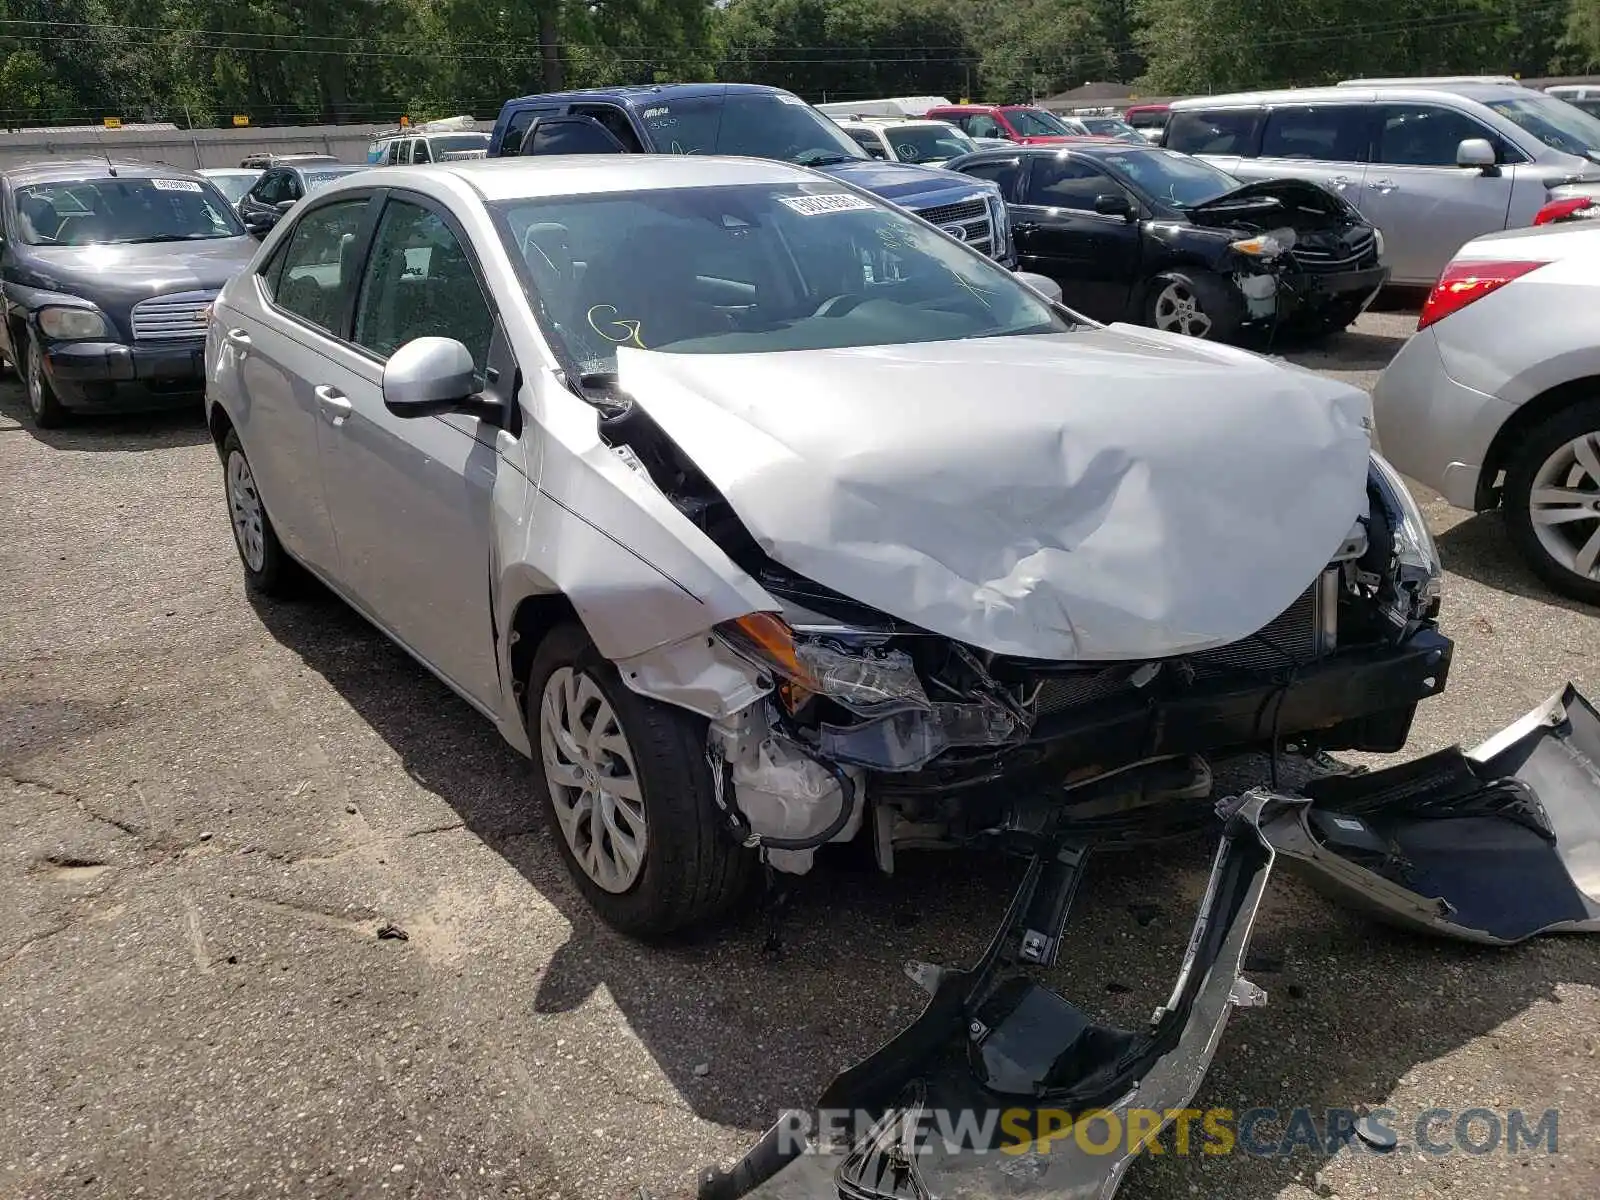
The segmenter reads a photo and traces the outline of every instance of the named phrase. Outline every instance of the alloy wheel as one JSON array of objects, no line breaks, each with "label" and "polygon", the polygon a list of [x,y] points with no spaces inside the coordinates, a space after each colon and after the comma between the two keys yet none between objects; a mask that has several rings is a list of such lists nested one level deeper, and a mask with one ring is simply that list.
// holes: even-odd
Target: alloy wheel
[{"label": "alloy wheel", "polygon": [[1154,306],[1154,324],[1157,329],[1200,338],[1207,337],[1212,328],[1212,319],[1205,312],[1192,288],[1184,282],[1172,281],[1159,293]]},{"label": "alloy wheel", "polygon": [[583,672],[564,666],[551,673],[544,686],[540,707],[540,743],[545,776],[561,832],[581,869],[599,888],[614,894],[627,891],[637,880],[644,864],[647,828],[641,786],[631,748],[614,709],[595,682]]},{"label": "alloy wheel", "polygon": [[1529,498],[1529,514],[1534,532],[1542,548],[1557,564],[1586,579],[1600,579],[1600,490],[1600,433],[1586,433],[1554,449],[1535,474]]},{"label": "alloy wheel", "polygon": [[26,388],[30,409],[36,418],[45,411],[45,385],[41,353],[36,342],[29,340],[26,358]]},{"label": "alloy wheel", "polygon": [[226,467],[226,487],[231,519],[239,549],[247,567],[253,572],[261,572],[265,566],[266,556],[264,524],[264,511],[249,463],[242,452],[234,449],[228,456]]}]

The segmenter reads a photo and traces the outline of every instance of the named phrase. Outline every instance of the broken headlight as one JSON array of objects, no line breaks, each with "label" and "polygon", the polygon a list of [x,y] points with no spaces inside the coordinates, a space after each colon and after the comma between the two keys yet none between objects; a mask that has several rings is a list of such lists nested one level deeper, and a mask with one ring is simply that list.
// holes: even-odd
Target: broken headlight
[{"label": "broken headlight", "polygon": [[810,694],[826,696],[853,710],[880,714],[894,708],[931,708],[909,654],[867,646],[847,650],[825,640],[797,638],[791,626],[771,612],[755,612],[718,626],[717,633],[735,650],[774,672],[790,686],[784,690],[794,709]]},{"label": "broken headlight", "polygon": [[1282,228],[1248,238],[1237,240],[1230,243],[1230,248],[1236,252],[1253,258],[1270,259],[1285,254],[1295,245],[1297,238],[1293,228]]},{"label": "broken headlight", "polygon": [[[1398,590],[1411,593],[1414,605],[1424,611],[1439,597],[1441,566],[1436,545],[1419,506],[1400,474],[1377,451],[1370,454],[1371,474],[1389,516],[1394,554],[1399,576],[1396,582]],[[1417,614],[1401,613],[1407,621]]]}]

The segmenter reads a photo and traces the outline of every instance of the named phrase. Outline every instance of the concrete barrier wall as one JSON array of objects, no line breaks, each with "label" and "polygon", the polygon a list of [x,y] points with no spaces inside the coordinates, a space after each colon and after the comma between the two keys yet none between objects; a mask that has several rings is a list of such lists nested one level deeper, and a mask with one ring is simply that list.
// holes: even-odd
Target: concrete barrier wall
[{"label": "concrete barrier wall", "polygon": [[183,167],[235,167],[250,154],[324,153],[352,163],[365,163],[368,144],[375,133],[393,126],[344,125],[340,126],[179,130],[129,130],[83,129],[0,133],[0,169],[39,159],[66,159],[107,155],[117,158],[157,162]]}]

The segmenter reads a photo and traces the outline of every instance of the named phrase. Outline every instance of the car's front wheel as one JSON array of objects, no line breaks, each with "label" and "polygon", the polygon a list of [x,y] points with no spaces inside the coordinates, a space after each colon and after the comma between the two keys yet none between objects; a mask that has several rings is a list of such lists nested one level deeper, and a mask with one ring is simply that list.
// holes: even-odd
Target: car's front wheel
[{"label": "car's front wheel", "polygon": [[69,414],[61,404],[46,374],[43,361],[43,353],[37,338],[29,337],[26,344],[25,361],[25,382],[28,404],[34,424],[41,429],[57,428],[66,422]]},{"label": "car's front wheel", "polygon": [[631,692],[577,624],[553,629],[542,641],[530,669],[525,696],[527,723],[536,758],[534,783],[563,860],[588,902],[615,928],[639,936],[661,936],[719,915],[747,888],[754,856],[726,833],[715,801],[706,749],[707,726],[704,718]]},{"label": "car's front wheel", "polygon": [[1600,603],[1600,400],[1591,400],[1558,413],[1527,433],[1507,469],[1503,502],[1510,536],[1535,572],[1556,591],[1588,603]]},{"label": "car's front wheel", "polygon": [[1237,336],[1244,320],[1242,303],[1231,285],[1213,273],[1200,270],[1164,272],[1150,280],[1146,290],[1145,323],[1159,330],[1210,340],[1228,341]]},{"label": "car's front wheel", "polygon": [[249,461],[236,432],[229,429],[221,446],[226,497],[235,543],[243,566],[246,584],[250,590],[268,596],[279,597],[291,594],[300,581],[299,566],[283,549],[263,502]]}]

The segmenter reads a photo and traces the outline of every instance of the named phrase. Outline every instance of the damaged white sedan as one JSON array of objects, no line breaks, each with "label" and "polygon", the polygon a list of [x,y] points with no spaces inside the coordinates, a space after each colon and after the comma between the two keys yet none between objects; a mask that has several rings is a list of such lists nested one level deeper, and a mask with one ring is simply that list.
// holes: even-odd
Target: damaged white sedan
[{"label": "damaged white sedan", "polygon": [[[803,874],[823,843],[868,838],[884,870],[907,848],[1001,843],[1031,858],[1029,877],[987,959],[971,972],[924,972],[934,998],[918,1034],[835,1089],[890,1121],[920,1060],[951,1032],[973,1040],[986,1093],[1115,1101],[1131,1080],[1176,1105],[1192,1092],[1229,1005],[1279,824],[1285,853],[1407,920],[1425,909],[1380,852],[1395,830],[1441,814],[1346,783],[1344,817],[1263,795],[1211,809],[1211,760],[1241,750],[1399,750],[1419,701],[1445,687],[1452,645],[1437,629],[1439,562],[1423,520],[1400,478],[1371,452],[1368,399],[1357,390],[1224,346],[1081,319],[942,230],[869,194],[798,167],[756,160],[632,155],[464,162],[349,176],[302,203],[215,301],[207,344],[208,411],[248,584],[270,594],[308,569],[422,661],[535,761],[534,786],[577,884],[608,922],[633,933],[660,934],[709,918],[737,898],[755,864]],[[1094,845],[1210,823],[1224,832],[1214,876],[1174,998],[1147,1033],[1098,1030],[1061,999],[997,970],[1053,961],[1080,862]],[[1527,794],[1447,763],[1451,805],[1538,832]],[[771,1181],[781,1195],[805,1191],[776,1151],[706,1185],[734,1195]],[[1067,1195],[1108,1195],[1122,1167],[1105,1161],[1059,1165]],[[885,1183],[867,1142],[856,1147],[850,1195],[924,1194]],[[1504,919],[1485,936],[1511,941],[1521,925]]]}]

